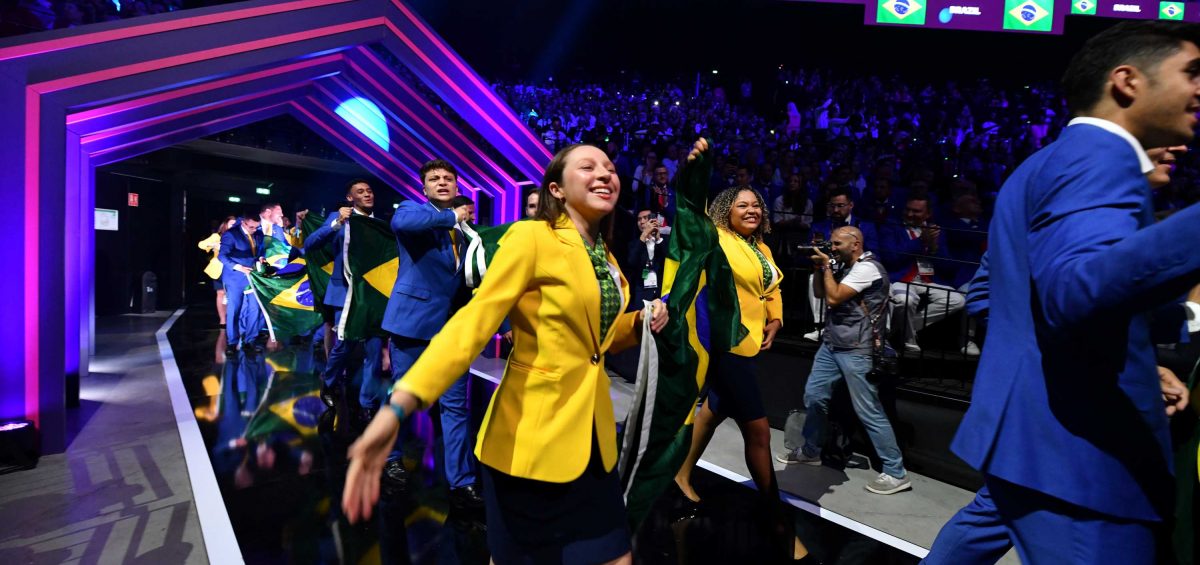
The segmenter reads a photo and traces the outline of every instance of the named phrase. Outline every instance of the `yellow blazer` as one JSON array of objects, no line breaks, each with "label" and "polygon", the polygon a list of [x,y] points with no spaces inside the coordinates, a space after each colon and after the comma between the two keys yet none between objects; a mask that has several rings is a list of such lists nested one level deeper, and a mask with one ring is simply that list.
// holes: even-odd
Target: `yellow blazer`
[{"label": "yellow blazer", "polygon": [[735,354],[752,358],[760,351],[764,335],[764,327],[767,322],[778,319],[782,321],[782,300],[779,284],[783,277],[775,263],[770,249],[760,241],[756,245],[778,274],[774,281],[764,281],[762,266],[756,255],[742,239],[731,231],[717,227],[720,245],[730,264],[738,294],[741,322],[749,331],[748,335],[730,351]]},{"label": "yellow blazer", "polygon": [[207,275],[214,280],[219,280],[223,271],[223,265],[218,258],[220,246],[220,234],[214,233],[207,238],[197,243],[199,248],[212,253],[212,256],[208,264],[203,271]]},{"label": "yellow blazer", "polygon": [[[553,228],[545,221],[521,221],[508,228],[475,296],[449,320],[396,387],[416,395],[426,405],[432,403],[469,367],[507,315],[513,330],[513,351],[485,416],[474,453],[482,463],[511,476],[563,484],[581,476],[589,461],[594,428],[605,470],[612,470],[617,458],[615,419],[610,394],[610,380],[605,371],[604,356],[608,350],[616,351],[637,344],[641,312],[623,313],[629,300],[629,285],[619,273],[622,307],[607,335],[599,336],[600,292],[594,269],[575,225],[564,215]],[[608,262],[617,265],[610,251]]]}]

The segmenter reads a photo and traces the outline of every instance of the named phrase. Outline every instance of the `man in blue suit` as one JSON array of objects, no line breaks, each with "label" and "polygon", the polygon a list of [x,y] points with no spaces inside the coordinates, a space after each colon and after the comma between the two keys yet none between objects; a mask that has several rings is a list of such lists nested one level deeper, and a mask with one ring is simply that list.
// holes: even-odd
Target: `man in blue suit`
[{"label": "man in blue suit", "polygon": [[[338,327],[346,299],[347,285],[343,269],[344,224],[353,213],[373,217],[374,193],[368,182],[359,178],[348,183],[345,196],[346,205],[327,217],[323,225],[305,238],[304,249],[319,249],[328,247],[334,251],[333,271],[323,300],[324,304],[332,308],[334,313],[333,328]],[[378,407],[384,395],[382,383],[377,382],[376,373],[381,364],[383,339],[377,336],[360,341],[365,348],[359,396],[359,404],[364,413],[363,420],[368,421]],[[330,351],[322,377],[323,381],[321,397],[328,407],[333,408],[338,387],[352,348],[357,346],[359,342],[347,342],[335,337],[334,344]]]},{"label": "man in blue suit", "polygon": [[1192,139],[1200,104],[1200,30],[1189,24],[1143,21],[1121,23],[1090,39],[1069,65],[1063,83],[1069,105],[1076,117],[1056,141],[1032,156],[1014,172],[1000,192],[990,230],[986,277],[991,325],[975,383],[972,402],[952,445],[953,451],[984,474],[985,488],[942,529],[926,561],[933,563],[993,562],[1011,542],[1024,563],[1155,563],[1158,522],[1171,513],[1173,485],[1167,414],[1187,405],[1187,391],[1159,379],[1146,312],[1183,294],[1200,280],[1200,257],[1191,243],[1200,240],[1200,206],[1192,206],[1154,225],[1146,174],[1152,167],[1143,147],[1180,145]]},{"label": "man in blue suit", "polygon": [[218,257],[224,266],[222,274],[222,283],[226,289],[227,303],[227,322],[226,326],[227,350],[232,351],[245,347],[254,347],[254,342],[262,326],[262,316],[256,297],[249,285],[248,274],[263,260],[264,254],[263,234],[259,231],[258,215],[256,211],[247,211],[234,227],[226,231],[221,237]]},{"label": "man in blue suit", "polygon": [[965,297],[949,284],[954,273],[953,264],[944,260],[949,256],[946,238],[940,227],[929,222],[932,212],[931,200],[925,195],[912,195],[907,198],[903,214],[903,223],[885,225],[880,232],[880,256],[892,282],[891,292],[897,303],[903,305],[903,311],[894,315],[892,325],[901,324],[904,328],[905,349],[911,352],[919,352],[920,348],[917,344],[917,333],[926,327],[954,314],[963,307]]},{"label": "man in blue suit", "polygon": [[[399,260],[398,275],[383,318],[382,328],[391,334],[390,347],[393,382],[400,380],[448,320],[453,311],[470,298],[461,271],[465,239],[456,226],[470,218],[469,204],[452,207],[453,200],[458,196],[457,172],[453,165],[439,158],[424,164],[419,172],[427,202],[406,201],[401,203],[392,218],[391,226],[396,238]],[[451,502],[457,506],[482,507],[482,502],[476,484],[471,441],[468,401],[468,376],[464,375],[439,399],[447,480],[451,490]],[[386,471],[390,474],[400,461],[389,461]]]}]

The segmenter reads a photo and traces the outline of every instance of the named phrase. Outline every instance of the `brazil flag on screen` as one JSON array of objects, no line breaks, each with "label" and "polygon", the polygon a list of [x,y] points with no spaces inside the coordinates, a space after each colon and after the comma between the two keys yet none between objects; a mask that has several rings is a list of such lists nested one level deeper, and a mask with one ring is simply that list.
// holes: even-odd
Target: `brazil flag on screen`
[{"label": "brazil flag on screen", "polygon": [[924,25],[926,16],[926,3],[930,0],[878,0],[876,23],[889,24]]},{"label": "brazil flag on screen", "polygon": [[1184,2],[1174,2],[1165,1],[1160,2],[1158,18],[1162,20],[1182,21],[1184,16],[1185,6]]},{"label": "brazil flag on screen", "polygon": [[1097,7],[1099,0],[1072,0],[1071,7],[1071,14],[1076,15],[1096,15],[1097,11]]},{"label": "brazil flag on screen", "polygon": [[1052,32],[1054,19],[1054,0],[1005,0],[1005,11],[1003,25],[1004,30]]}]

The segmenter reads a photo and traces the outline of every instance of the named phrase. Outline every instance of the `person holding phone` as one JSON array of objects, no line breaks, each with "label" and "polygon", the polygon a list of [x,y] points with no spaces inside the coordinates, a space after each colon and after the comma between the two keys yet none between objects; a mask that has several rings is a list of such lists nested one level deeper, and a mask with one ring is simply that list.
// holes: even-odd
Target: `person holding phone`
[{"label": "person holding phone", "polygon": [[627,264],[634,274],[631,284],[633,297],[629,307],[633,309],[641,309],[644,301],[654,300],[660,296],[660,290],[664,273],[666,253],[669,245],[669,234],[663,233],[661,223],[663,218],[648,208],[642,208],[637,215],[637,222],[639,233],[638,239],[630,243],[627,256],[628,260]]}]

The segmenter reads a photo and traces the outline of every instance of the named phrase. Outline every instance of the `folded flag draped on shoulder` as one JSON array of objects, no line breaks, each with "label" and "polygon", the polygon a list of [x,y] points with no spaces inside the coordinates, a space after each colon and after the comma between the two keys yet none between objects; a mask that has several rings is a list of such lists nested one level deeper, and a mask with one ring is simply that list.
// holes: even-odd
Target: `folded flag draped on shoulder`
[{"label": "folded flag draped on shoulder", "polygon": [[343,260],[344,273],[347,283],[347,292],[343,313],[337,331],[341,340],[357,340],[386,334],[381,328],[383,316],[397,277],[398,269],[398,258],[395,238],[387,222],[362,215],[352,215],[344,225]]},{"label": "folded flag draped on shoulder", "polygon": [[478,288],[487,269],[487,265],[499,247],[499,241],[510,227],[517,222],[512,222],[495,226],[473,226],[464,222],[458,225],[467,239],[468,243],[464,258],[463,272],[468,288]]},{"label": "folded flag draped on shoulder", "polygon": [[[623,429],[619,467],[631,526],[636,530],[661,492],[672,480],[686,456],[690,444],[695,405],[707,373],[710,353],[728,351],[745,336],[746,328],[740,324],[740,312],[731,268],[720,246],[715,226],[707,216],[707,195],[712,166],[709,155],[703,155],[694,162],[685,164],[678,175],[677,213],[666,258],[663,289],[670,319],[664,330],[655,336],[644,331],[634,398]],[[469,286],[477,288],[509,224],[463,230],[470,240],[463,270]]]},{"label": "folded flag draped on shoulder", "polygon": [[[334,259],[334,251],[327,249],[303,249],[309,278],[310,287],[316,299],[318,309],[322,306],[328,284],[333,271]],[[301,241],[316,231],[323,225],[325,217],[310,212],[301,220],[300,237]]]},{"label": "folded flag draped on shoulder", "polygon": [[306,335],[322,323],[321,315],[314,309],[314,303],[319,302],[312,290],[307,272],[304,259],[297,259],[269,276],[255,272],[249,274],[250,282],[266,321],[268,331],[272,340],[284,340],[297,335]]},{"label": "folded flag draped on shoulder", "polygon": [[654,340],[654,354],[648,354],[644,343],[638,371],[639,381],[623,431],[619,467],[631,526],[635,529],[648,514],[655,500],[672,481],[688,452],[696,401],[706,378],[710,354],[731,350],[744,334],[731,268],[719,244],[715,227],[707,215],[707,195],[712,164],[706,153],[683,167],[679,174],[677,190],[677,215],[674,222],[664,270],[664,300],[668,306],[669,323],[657,336],[643,335],[643,340]]}]

